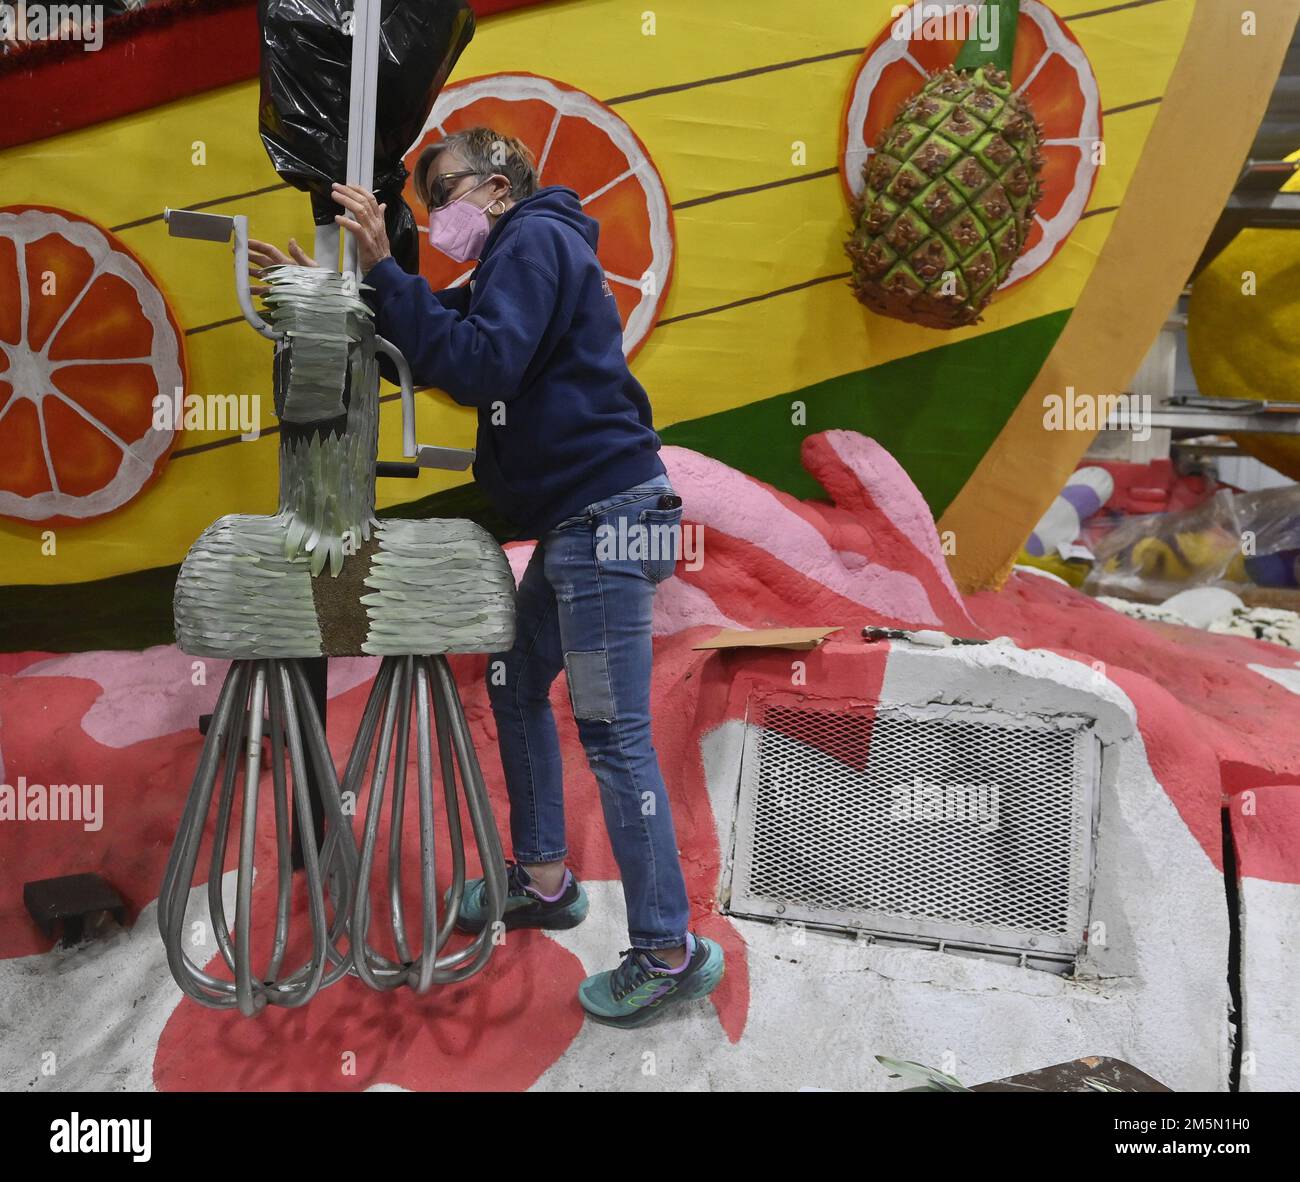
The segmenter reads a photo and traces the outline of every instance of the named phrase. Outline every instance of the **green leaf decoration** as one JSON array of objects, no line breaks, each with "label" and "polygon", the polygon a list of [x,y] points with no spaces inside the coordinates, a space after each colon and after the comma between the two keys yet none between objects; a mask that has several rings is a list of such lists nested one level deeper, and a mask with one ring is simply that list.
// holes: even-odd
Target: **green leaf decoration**
[{"label": "green leaf decoration", "polygon": [[997,8],[996,21],[998,32],[997,46],[991,49],[980,43],[978,27],[971,34],[955,62],[956,70],[973,70],[981,66],[989,66],[1004,70],[1009,76],[1011,71],[1018,28],[1020,0],[985,0],[985,7]]},{"label": "green leaf decoration", "polygon": [[938,1070],[915,1062],[899,1060],[876,1054],[875,1059],[894,1073],[894,1077],[900,1077],[921,1085],[902,1089],[904,1091],[958,1092],[972,1091],[954,1077]]}]

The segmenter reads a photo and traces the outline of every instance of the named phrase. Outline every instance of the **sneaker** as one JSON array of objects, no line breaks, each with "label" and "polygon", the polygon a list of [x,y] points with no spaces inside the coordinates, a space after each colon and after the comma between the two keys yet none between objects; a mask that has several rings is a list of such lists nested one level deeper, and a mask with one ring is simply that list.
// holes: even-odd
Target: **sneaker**
[{"label": "sneaker", "polygon": [[622,952],[623,960],[617,969],[599,973],[584,980],[578,991],[579,1000],[586,1012],[597,1022],[620,1027],[638,1027],[657,1017],[673,1004],[705,997],[716,988],[724,973],[724,959],[721,947],[713,941],[687,933],[688,959],[676,972],[649,950],[631,948]]},{"label": "sneaker", "polygon": [[[510,860],[507,864],[508,892],[502,921],[506,929],[533,928],[555,930],[573,928],[586,917],[589,907],[588,897],[583,887],[566,866],[564,880],[558,896],[548,899],[531,884],[531,877],[522,865]],[[457,930],[463,933],[477,933],[482,930],[487,918],[487,899],[484,878],[475,878],[466,882],[460,911],[455,924]]]}]

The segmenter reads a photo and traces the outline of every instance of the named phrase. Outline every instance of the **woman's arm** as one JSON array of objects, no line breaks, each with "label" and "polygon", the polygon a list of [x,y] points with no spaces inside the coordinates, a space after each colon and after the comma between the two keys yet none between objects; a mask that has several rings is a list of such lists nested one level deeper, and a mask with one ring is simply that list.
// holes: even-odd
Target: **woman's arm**
[{"label": "woman's arm", "polygon": [[543,338],[555,325],[559,283],[548,268],[520,253],[497,251],[477,269],[473,293],[463,314],[444,304],[421,277],[406,275],[391,257],[384,220],[385,205],[364,189],[335,183],[332,195],[352,216],[340,215],[335,220],[355,236],[365,283],[375,289],[376,330],[405,354],[418,384],[437,386],[463,405],[483,407],[517,397]]},{"label": "woman's arm", "polygon": [[[431,296],[443,307],[456,314],[463,315],[467,313],[470,297],[470,289],[466,286],[430,292]],[[381,376],[395,386],[401,383],[393,362],[385,354],[379,353],[377,357]],[[378,294],[363,281],[361,295],[374,315],[378,327],[380,300]],[[416,377],[417,383],[421,385],[429,384]],[[380,336],[385,336],[384,332],[377,327],[377,331]],[[401,350],[406,356],[406,349]],[[398,343],[388,338],[394,344]]]},{"label": "woman's arm", "polygon": [[376,330],[405,353],[418,384],[437,386],[462,405],[480,407],[515,398],[556,313],[557,280],[535,262],[519,256],[494,254],[478,271],[473,292],[461,312],[444,304],[421,277],[406,275],[391,258],[383,260],[365,276],[365,282],[375,289],[377,313]]},{"label": "woman's arm", "polygon": [[[467,315],[471,292],[467,286],[431,291],[432,296],[441,306],[461,315]],[[378,317],[380,300],[377,292],[369,286],[367,277],[363,282],[361,293],[363,299]]]}]

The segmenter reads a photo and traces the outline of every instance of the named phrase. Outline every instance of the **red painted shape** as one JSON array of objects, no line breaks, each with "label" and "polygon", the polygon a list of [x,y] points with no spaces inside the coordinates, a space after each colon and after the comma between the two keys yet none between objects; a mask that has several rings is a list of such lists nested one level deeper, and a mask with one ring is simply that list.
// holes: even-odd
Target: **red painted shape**
[{"label": "red painted shape", "polygon": [[[583,975],[578,959],[540,932],[513,932],[478,975],[456,986],[434,987],[422,997],[405,988],[398,994],[378,994],[351,977],[321,992],[310,1005],[292,1010],[272,1007],[251,1022],[235,1012],[213,1012],[185,1000],[163,1029],[154,1061],[154,1082],[161,1091],[359,1091],[383,1082],[418,1091],[526,1090],[555,1062],[580,1030],[585,1017],[575,994]],[[213,973],[225,971],[219,957]]]},{"label": "red painted shape", "polygon": [[1243,762],[1235,759],[1225,759],[1221,766],[1224,794],[1230,796],[1269,786],[1287,785],[1291,786],[1300,785],[1300,769],[1270,768],[1261,767],[1256,763]]},{"label": "red painted shape", "polygon": [[[0,61],[0,108],[7,116],[0,123],[0,149],[68,132],[258,76],[260,47],[256,2],[245,0],[212,0],[198,5],[159,5],[109,20],[102,49],[86,53],[78,42],[46,42]],[[469,0],[479,18],[552,0]]]},{"label": "red painted shape", "polygon": [[4,782],[16,787],[22,777],[30,784],[103,784],[103,825],[98,831],[88,831],[77,821],[0,821],[0,958],[43,952],[51,946],[28,917],[22,901],[23,882],[82,872],[100,872],[127,902],[130,921],[156,896],[172,838],[203,739],[196,729],[116,749],[103,746],[85,733],[80,720],[101,693],[97,682],[72,677],[20,677],[0,676],[0,717],[3,721]]},{"label": "red painted shape", "polygon": [[39,651],[11,652],[0,653],[0,677],[11,676],[19,672],[23,669],[47,659],[55,654]]},{"label": "red painted shape", "polygon": [[[1248,667],[1252,664],[1294,669],[1298,655],[1276,646],[1246,638],[1216,635],[1185,627],[1134,620],[1052,580],[1033,575],[1015,575],[1001,591],[966,597],[973,616],[990,634],[1010,636],[1025,648],[1045,648],[1098,667],[1101,673],[1122,688],[1136,707],[1139,727],[1153,772],[1212,863],[1222,869],[1220,811],[1225,794],[1251,784],[1300,783],[1300,697]],[[1291,857],[1300,868],[1299,845]]]},{"label": "red painted shape", "polygon": [[1261,785],[1231,799],[1228,810],[1239,879],[1248,877],[1270,881],[1300,885],[1300,861],[1296,858],[1300,847],[1300,785],[1292,784]]},{"label": "red painted shape", "polygon": [[[1259,798],[1258,820],[1233,825],[1244,873],[1276,881],[1299,882],[1300,698],[1248,666],[1295,668],[1298,654],[1260,642],[1135,621],[1050,580],[1021,574],[1002,591],[955,600],[984,632],[1098,667],[1132,701],[1152,771],[1213,865],[1220,866],[1220,810],[1227,790],[1234,806]],[[527,1087],[564,1053],[583,1020],[574,992],[585,970],[562,946],[544,935],[515,933],[482,976],[449,991],[381,998],[346,980],[301,1012],[274,1011],[251,1023],[182,1001],[165,1028],[154,1067],[159,1088],[349,1090],[384,1082],[415,1088]],[[653,737],[669,787],[695,930],[721,943],[727,972],[710,999],[728,1040],[742,1038],[749,1011],[750,985],[744,937],[716,905],[728,817],[714,814],[702,759],[717,726],[743,718],[751,699],[791,694],[791,659],[805,663],[801,699],[870,704],[879,695],[890,648],[863,643],[854,628],[873,616],[776,554],[716,531],[707,538],[708,563],[664,585],[664,607],[708,594],[721,614],[746,623],[845,624],[845,631],[810,653],[692,649],[716,631],[705,608],[654,646]],[[17,898],[25,878],[98,869],[129,894],[134,909],[153,898],[198,750],[198,733],[188,732],[112,751],[86,738],[80,723],[98,688],[82,678],[0,678],[6,778],[103,779],[109,805],[102,835],[51,824],[24,830],[22,842],[0,827],[0,907]],[[854,491],[847,466],[821,454],[817,462],[836,503],[804,502],[797,517],[821,531],[849,565],[858,552],[923,580],[937,610],[945,599],[922,530],[933,530],[877,480],[879,457],[841,449],[836,456],[872,459],[868,491]],[[617,882],[596,786],[577,738],[562,679],[551,694],[565,762],[571,866],[587,882]],[[451,658],[502,832],[507,815],[494,723],[483,686],[486,657]],[[363,685],[331,701],[330,735],[336,763],[342,764],[370,687]],[[0,924],[4,956],[41,948],[24,916]],[[256,891],[256,929],[265,940],[270,883],[266,875]],[[342,1075],[340,1055],[349,1049],[358,1055],[356,1075]]]}]

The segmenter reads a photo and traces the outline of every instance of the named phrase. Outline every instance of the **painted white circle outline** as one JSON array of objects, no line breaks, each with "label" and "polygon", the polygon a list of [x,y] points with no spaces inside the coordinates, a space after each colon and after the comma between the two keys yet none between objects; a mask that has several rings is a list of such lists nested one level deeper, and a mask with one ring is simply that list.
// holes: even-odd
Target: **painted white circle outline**
[{"label": "painted white circle outline", "polygon": [[[13,385],[13,394],[0,411],[0,420],[22,400],[39,404],[44,397],[54,397],[84,418],[119,447],[123,455],[112,481],[91,493],[76,496],[53,489],[26,498],[8,490],[0,490],[0,516],[38,523],[56,517],[86,520],[104,516],[129,503],[153,478],[156,461],[171,447],[174,429],[154,429],[151,415],[142,437],[123,441],[72,398],[55,389],[42,390],[24,389],[7,375],[19,370],[17,351],[33,352],[27,342],[29,288],[26,273],[26,250],[30,244],[55,233],[88,253],[94,267],[37,354],[44,359],[75,307],[98,279],[108,274],[123,279],[135,293],[153,333],[149,357],[83,359],[101,364],[133,362],[150,366],[155,378],[155,395],[164,394],[170,399],[182,384],[179,338],[160,290],[134,258],[113,246],[99,227],[49,210],[29,209],[18,213],[0,212],[0,237],[14,242],[19,279],[20,319],[18,344],[0,340],[0,346],[9,361],[9,369],[0,373],[0,379]],[[48,451],[44,460],[52,486],[57,484]],[[51,371],[76,362],[75,358],[60,362],[45,361]]]},{"label": "painted white circle outline", "polygon": [[[1021,281],[1045,265],[1078,224],[1092,193],[1098,167],[1091,158],[1091,146],[1100,140],[1100,93],[1091,65],[1080,46],[1069,36],[1061,38],[1058,18],[1039,0],[1022,0],[1021,12],[1036,23],[1049,49],[1017,92],[1024,91],[1051,56],[1060,55],[1075,71],[1085,103],[1077,140],[1047,140],[1043,145],[1073,147],[1080,153],[1069,198],[1049,223],[1034,214],[1043,234],[1039,242],[1016,261],[999,291]],[[881,45],[855,76],[853,96],[846,113],[846,137],[840,172],[857,198],[866,187],[862,168],[875,150],[864,139],[867,112],[874,90],[887,66],[910,58],[908,47],[916,28],[934,15],[935,0],[914,0],[913,6],[893,22],[897,35]],[[960,0],[945,0],[945,12],[969,6]],[[929,76],[914,59],[910,59],[922,77]]]},{"label": "painted white circle outline", "polygon": [[[633,175],[643,191],[649,215],[652,256],[648,272],[655,276],[655,294],[643,295],[624,326],[623,347],[625,355],[631,353],[653,328],[672,268],[674,245],[668,199],[659,176],[635,133],[620,117],[586,93],[541,76],[517,73],[502,73],[458,83],[441,92],[416,142],[433,129],[445,134],[442,124],[459,110],[485,97],[503,101],[540,100],[556,111],[544,149],[537,160],[539,178],[562,117],[585,118],[607,134],[630,165],[627,170],[590,195],[579,195],[583,205]],[[610,282],[640,288],[645,277],[628,277],[606,272]]]}]

